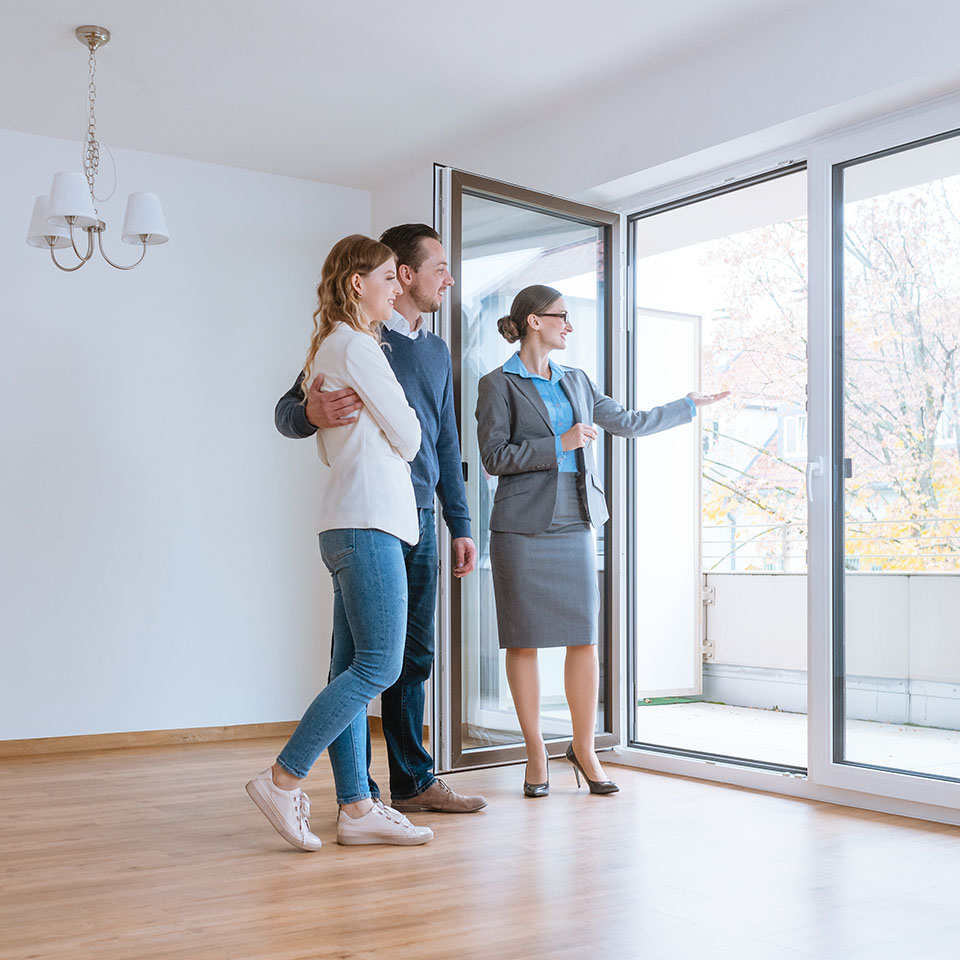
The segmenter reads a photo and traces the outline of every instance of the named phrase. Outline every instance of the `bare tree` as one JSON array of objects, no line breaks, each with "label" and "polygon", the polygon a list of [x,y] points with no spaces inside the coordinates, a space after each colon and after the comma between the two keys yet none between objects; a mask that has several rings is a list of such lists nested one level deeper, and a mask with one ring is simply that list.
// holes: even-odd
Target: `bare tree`
[{"label": "bare tree", "polygon": [[[957,358],[960,330],[960,176],[848,203],[844,209],[843,368],[845,454],[853,460],[855,474],[844,490],[849,525],[847,556],[861,556],[867,569],[930,569],[939,556],[953,569],[960,556],[960,480],[960,443]],[[806,228],[802,220],[755,229],[710,244],[702,266],[716,276],[724,295],[726,318],[705,348],[706,377],[733,390],[742,404],[766,402],[783,410],[804,407],[806,372]],[[736,508],[739,516],[799,524],[805,519],[802,478],[778,448],[778,436],[772,433],[745,468],[739,460],[734,468],[715,457],[705,457],[705,510],[720,517]]]}]

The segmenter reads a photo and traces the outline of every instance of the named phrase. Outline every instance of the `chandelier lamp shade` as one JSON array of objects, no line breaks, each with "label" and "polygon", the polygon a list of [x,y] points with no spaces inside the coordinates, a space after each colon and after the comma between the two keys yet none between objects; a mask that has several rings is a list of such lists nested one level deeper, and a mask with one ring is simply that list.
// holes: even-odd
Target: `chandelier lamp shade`
[{"label": "chandelier lamp shade", "polygon": [[[110,266],[123,270],[133,269],[143,261],[148,246],[167,243],[169,236],[161,204],[155,193],[133,192],[128,198],[121,236],[123,242],[141,247],[140,257],[133,264],[123,265],[113,262],[104,251],[103,236],[107,228],[97,209],[96,178],[99,169],[100,143],[96,137],[95,94],[96,50],[110,40],[110,33],[106,28],[88,25],[76,28],[76,36],[89,50],[89,71],[87,127],[83,153],[83,172],[58,172],[54,176],[49,194],[36,197],[26,243],[35,247],[47,247],[54,264],[66,273],[78,270],[92,259],[95,246]],[[77,261],[72,265],[64,265],[58,261],[55,250],[71,248]],[[82,233],[86,233],[86,242],[82,240]]]},{"label": "chandelier lamp shade", "polygon": [[63,249],[71,246],[70,236],[66,226],[60,227],[51,223],[48,218],[50,195],[44,195],[36,198],[31,219],[27,242],[32,246],[44,248],[48,246],[52,249]]}]

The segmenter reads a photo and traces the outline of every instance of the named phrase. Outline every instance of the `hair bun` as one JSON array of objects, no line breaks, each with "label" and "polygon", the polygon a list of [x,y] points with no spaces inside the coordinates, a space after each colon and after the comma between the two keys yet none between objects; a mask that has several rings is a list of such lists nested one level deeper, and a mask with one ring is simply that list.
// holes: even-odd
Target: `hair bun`
[{"label": "hair bun", "polygon": [[500,318],[497,323],[499,333],[510,343],[516,342],[519,338],[519,330],[516,323],[512,319],[509,314]]}]

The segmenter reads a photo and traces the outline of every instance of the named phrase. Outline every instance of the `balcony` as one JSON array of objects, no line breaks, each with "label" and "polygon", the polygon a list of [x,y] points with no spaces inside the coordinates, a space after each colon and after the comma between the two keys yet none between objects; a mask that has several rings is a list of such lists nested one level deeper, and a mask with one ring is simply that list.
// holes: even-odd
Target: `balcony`
[{"label": "balcony", "polygon": [[[704,585],[712,588],[713,603],[706,608],[702,696],[679,703],[646,702],[638,705],[638,737],[644,742],[802,767],[806,766],[807,650],[807,583],[803,572],[781,572],[804,564],[801,531],[774,526],[739,532],[732,551],[705,550],[704,569],[719,563],[742,569],[704,573]],[[960,602],[960,577],[950,573],[849,570],[846,579],[846,653],[845,674],[846,756],[860,763],[917,770],[943,776],[960,776],[960,647],[954,613]],[[946,567],[957,562],[950,548],[959,539],[925,531],[910,539],[911,553],[904,552],[902,543],[859,531],[860,542],[870,545],[860,559],[889,566],[917,561]]]}]

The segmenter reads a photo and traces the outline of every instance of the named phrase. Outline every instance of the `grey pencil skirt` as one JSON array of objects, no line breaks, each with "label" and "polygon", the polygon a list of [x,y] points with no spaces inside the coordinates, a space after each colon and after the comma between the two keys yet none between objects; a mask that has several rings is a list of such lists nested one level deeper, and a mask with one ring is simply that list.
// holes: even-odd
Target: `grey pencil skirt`
[{"label": "grey pencil skirt", "polygon": [[551,526],[544,533],[532,534],[491,531],[490,552],[500,648],[541,648],[596,644],[598,631],[599,599],[593,534],[577,488],[577,474],[560,472],[556,505]]}]

